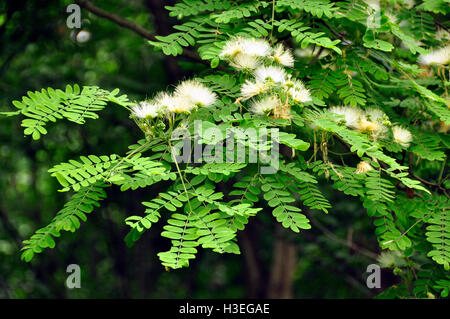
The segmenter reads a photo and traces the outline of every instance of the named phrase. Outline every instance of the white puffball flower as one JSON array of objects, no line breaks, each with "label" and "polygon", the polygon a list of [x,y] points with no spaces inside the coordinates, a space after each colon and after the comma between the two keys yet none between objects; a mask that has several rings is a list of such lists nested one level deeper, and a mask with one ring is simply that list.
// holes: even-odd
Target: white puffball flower
[{"label": "white puffball flower", "polygon": [[412,140],[412,135],[409,130],[406,129],[399,126],[396,126],[392,127],[392,130],[394,141],[402,146],[408,148]]},{"label": "white puffball flower", "polygon": [[246,80],[244,84],[243,84],[241,88],[241,92],[242,100],[247,100],[252,97],[266,92],[267,91],[269,87],[268,86],[265,82],[255,81],[255,82],[248,80]]},{"label": "white puffball flower", "polygon": [[297,80],[292,81],[294,82],[290,82],[284,83],[289,87],[288,91],[289,95],[290,95],[294,102],[299,102],[303,103],[312,101],[312,99],[309,91],[304,85],[301,81]]},{"label": "white puffball flower", "polygon": [[312,101],[312,99],[309,90],[305,88],[303,88],[303,89],[291,91],[290,93],[292,97],[292,98],[295,102],[299,102],[304,103]]},{"label": "white puffball flower", "polygon": [[172,113],[189,113],[195,106],[190,99],[184,96],[174,96],[173,99],[173,104],[172,104],[168,106],[167,110]]},{"label": "white puffball flower", "polygon": [[273,53],[270,57],[272,60],[278,63],[288,67],[293,67],[294,65],[294,58],[290,50],[289,49],[285,49],[283,45],[279,44],[274,48]]},{"label": "white puffball flower", "polygon": [[132,111],[133,115],[139,118],[145,119],[146,118],[153,118],[157,117],[160,113],[161,111],[161,107],[157,104],[153,102],[146,101],[142,101],[144,102],[141,102],[137,105],[132,107]]},{"label": "white puffball flower", "polygon": [[267,96],[267,97],[257,100],[253,100],[250,105],[250,109],[253,113],[262,115],[268,113],[273,110],[279,105],[280,105],[280,101],[277,97],[273,96]]},{"label": "white puffball flower", "polygon": [[219,55],[221,57],[233,57],[237,55],[238,54],[243,52],[243,47],[242,42],[243,38],[241,37],[235,37],[230,39],[226,42]]},{"label": "white puffball flower", "polygon": [[263,39],[249,38],[242,38],[242,52],[248,55],[253,56],[264,57],[270,54],[272,49],[271,46],[268,41],[267,41]]},{"label": "white puffball flower", "polygon": [[361,109],[354,107],[340,107],[336,106],[338,107],[331,107],[328,111],[335,114],[342,115],[344,116],[346,126],[352,128],[356,128],[363,113]]},{"label": "white puffball flower", "polygon": [[246,54],[242,53],[238,53],[230,62],[230,66],[240,71],[245,70],[249,71],[255,69],[261,65],[261,61],[259,57]]},{"label": "white puffball flower", "polygon": [[375,121],[371,121],[369,120],[364,116],[362,116],[359,121],[356,128],[361,132],[368,132],[374,134],[379,134],[377,133],[383,131],[383,126],[379,123]]},{"label": "white puffball flower", "polygon": [[166,110],[173,109],[176,101],[175,97],[171,94],[164,92],[158,92],[155,98],[156,103],[163,109],[161,110]]},{"label": "white puffball flower", "polygon": [[375,139],[383,135],[387,132],[387,128],[384,124],[390,124],[388,118],[384,112],[378,109],[371,108],[371,109],[366,110],[359,120],[357,124],[356,129],[361,132],[366,132],[370,133],[373,138]]},{"label": "white puffball flower", "polygon": [[182,97],[191,101],[195,105],[201,107],[207,107],[213,105],[217,99],[216,94],[203,84],[195,80],[188,80],[181,83],[176,87],[175,92],[175,97]]},{"label": "white puffball flower", "polygon": [[372,121],[376,121],[382,123],[387,119],[387,118],[386,114],[382,111],[378,109],[374,108],[369,108],[371,109],[368,109],[364,112],[366,117],[370,120]]},{"label": "white puffball flower", "polygon": [[284,82],[286,78],[286,74],[284,69],[280,67],[274,66],[262,66],[258,68],[257,68],[254,73],[255,79],[260,82],[264,82],[268,79],[271,79],[273,82],[278,83],[282,83]]},{"label": "white puffball flower", "polygon": [[355,173],[358,174],[363,174],[374,169],[372,167],[367,161],[360,161],[362,162],[358,163]]},{"label": "white puffball flower", "polygon": [[188,97],[182,96],[176,96],[165,92],[161,92],[156,95],[155,100],[160,106],[162,110],[172,113],[189,113],[195,106],[192,101]]},{"label": "white puffball flower", "polygon": [[420,55],[418,59],[418,62],[423,65],[431,65],[435,64],[440,65],[448,64],[450,61],[450,45],[441,48],[424,55]]},{"label": "white puffball flower", "polygon": [[379,256],[377,257],[377,261],[381,268],[393,268],[397,265],[402,265],[403,263],[403,254],[399,251],[383,251],[385,252],[381,252]]}]

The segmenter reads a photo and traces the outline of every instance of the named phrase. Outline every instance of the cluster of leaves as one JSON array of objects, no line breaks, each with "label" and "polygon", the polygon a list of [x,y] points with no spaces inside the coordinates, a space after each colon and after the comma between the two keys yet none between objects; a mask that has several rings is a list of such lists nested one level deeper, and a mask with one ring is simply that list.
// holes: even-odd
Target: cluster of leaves
[{"label": "cluster of leaves", "polygon": [[47,134],[46,124],[64,118],[78,124],[84,124],[87,119],[98,119],[97,112],[101,111],[109,102],[113,102],[125,106],[129,104],[126,95],[121,96],[117,96],[119,90],[117,89],[111,92],[96,87],[86,86],[81,89],[76,83],[74,86],[67,85],[65,91],[58,89],[49,88],[34,92],[29,92],[22,99],[22,101],[13,101],[13,105],[19,110],[14,112],[3,112],[4,115],[11,116],[21,114],[27,117],[21,124],[25,128],[24,133],[27,135],[31,135],[33,139],[37,140],[43,135]]},{"label": "cluster of leaves", "polygon": [[[450,247],[450,227],[447,164],[449,140],[447,134],[450,117],[448,90],[448,66],[418,66],[418,57],[446,44],[448,36],[435,37],[446,31],[447,0],[418,1],[409,9],[404,0],[382,1],[381,9],[374,9],[362,1],[351,0],[335,2],[324,0],[302,1],[286,0],[272,1],[184,0],[166,8],[182,22],[173,28],[178,31],[149,43],[167,55],[179,55],[187,46],[195,46],[202,59],[210,61],[211,68],[204,77],[196,79],[215,91],[219,98],[213,107],[200,109],[182,123],[192,130],[194,120],[201,120],[217,130],[278,127],[281,131],[277,143],[285,146],[289,154],[281,154],[279,168],[274,174],[263,175],[258,168],[265,163],[231,163],[215,162],[177,165],[168,135],[145,139],[132,146],[126,156],[90,156],[58,165],[50,170],[66,191],[73,190],[76,194],[48,226],[40,230],[25,243],[23,258],[28,261],[44,248],[54,246],[53,238],[62,230],[74,230],[104,195],[103,186],[118,185],[123,191],[150,186],[161,181],[173,181],[167,189],[142,205],[146,207],[144,216],[129,216],[125,222],[132,228],[125,241],[130,246],[159,220],[167,221],[161,236],[169,239],[172,245],[169,251],[158,253],[163,265],[172,268],[187,267],[201,246],[219,253],[240,253],[235,234],[244,228],[251,218],[268,206],[277,222],[295,232],[312,228],[306,213],[309,209],[332,213],[332,207],[317,185],[318,180],[328,181],[334,188],[360,200],[373,224],[381,248],[390,254],[399,253],[390,265],[404,281],[385,292],[383,296],[398,297],[447,296],[449,291]],[[245,80],[221,63],[219,54],[228,39],[238,36],[264,38],[274,43],[281,40],[299,56],[289,73],[304,80],[313,97],[311,102],[292,106],[290,119],[273,118],[248,113],[239,102],[239,91]],[[110,92],[89,87],[68,86],[65,92],[50,89],[28,94],[22,101],[12,103],[20,110],[6,115],[22,114],[27,117],[22,123],[26,133],[37,139],[47,132],[43,125],[64,117],[81,125],[86,118],[98,118],[97,112],[110,102],[127,107],[132,104],[124,97],[117,97],[117,91]],[[414,136],[410,148],[392,142],[376,141],[343,125],[336,116],[327,111],[329,106],[345,105],[379,109],[389,116],[390,121],[408,128]],[[200,133],[193,142],[209,146],[223,143],[227,135],[218,140]],[[356,164],[363,160],[371,169],[357,174]],[[249,140],[241,141],[247,151],[255,147]]]}]

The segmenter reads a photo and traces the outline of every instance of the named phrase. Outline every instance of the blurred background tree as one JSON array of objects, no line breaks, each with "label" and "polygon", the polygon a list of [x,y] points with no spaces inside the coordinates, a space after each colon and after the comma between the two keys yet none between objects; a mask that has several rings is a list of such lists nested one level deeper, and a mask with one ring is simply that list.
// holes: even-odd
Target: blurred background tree
[{"label": "blurred background tree", "polygon": [[[0,298],[234,298],[253,297],[320,298],[371,297],[383,290],[367,288],[365,284],[366,266],[374,262],[379,252],[367,250],[378,246],[370,221],[361,205],[333,189],[322,188],[330,201],[335,204],[331,215],[310,215],[314,228],[299,234],[285,232],[266,214],[260,214],[239,237],[242,255],[220,255],[203,250],[189,268],[168,272],[160,265],[156,252],[167,249],[169,243],[159,236],[161,228],[157,225],[129,250],[123,240],[128,231],[123,221],[129,215],[142,213],[141,201],[153,197],[158,190],[138,190],[129,195],[113,189],[102,207],[89,216],[90,222],[83,225],[78,232],[65,234],[57,247],[37,257],[29,264],[20,261],[21,242],[39,228],[47,224],[67,200],[67,194],[55,192],[58,183],[46,172],[53,165],[80,154],[91,154],[94,147],[97,154],[121,153],[140,136],[139,129],[130,124],[127,112],[120,108],[111,107],[102,112],[103,121],[92,121],[81,127],[67,122],[53,124],[53,134],[33,143],[25,136],[16,118],[1,119],[0,131]],[[173,1],[158,0],[108,1],[95,2],[103,11],[94,13],[84,7],[92,3],[82,1],[82,29],[90,34],[88,41],[66,26],[66,8],[72,1],[40,1],[9,0],[0,2],[0,111],[11,111],[11,101],[19,98],[27,92],[49,87],[64,88],[67,84],[96,85],[106,89],[119,88],[132,99],[141,100],[205,68],[191,51],[180,57],[166,57],[149,47],[145,36],[169,34],[173,22],[164,7]],[[80,265],[82,273],[81,288],[70,290],[65,287],[66,267],[73,263]],[[110,17],[102,17],[101,12],[109,13],[143,27],[147,34],[125,27]],[[397,279],[390,273],[383,273],[383,285],[390,285]]]}]

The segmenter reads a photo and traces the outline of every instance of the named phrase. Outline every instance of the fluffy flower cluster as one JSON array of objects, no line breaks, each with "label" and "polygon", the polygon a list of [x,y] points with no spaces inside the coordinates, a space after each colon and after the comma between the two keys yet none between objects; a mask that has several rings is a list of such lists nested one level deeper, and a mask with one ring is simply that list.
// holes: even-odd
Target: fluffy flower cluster
[{"label": "fluffy flower cluster", "polygon": [[284,67],[292,67],[294,64],[294,58],[290,50],[279,44],[273,47],[264,39],[260,39],[236,37],[229,40],[223,47],[220,57],[228,61],[231,66],[239,71],[244,71],[252,76],[241,86],[241,97],[242,101],[253,100],[249,103],[251,111],[257,114],[271,114],[276,117],[285,118],[289,118],[290,110],[289,102],[302,103],[311,101],[310,94],[301,81],[292,79],[291,75],[287,73]]},{"label": "fluffy flower cluster", "polygon": [[270,112],[274,110],[277,106],[281,105],[281,101],[275,96],[270,95],[272,96],[267,96],[263,98],[253,100],[250,104],[250,109],[253,113],[262,115]]},{"label": "fluffy flower cluster", "polygon": [[148,118],[154,118],[158,116],[160,109],[160,108],[157,104],[153,103],[150,101],[145,101],[141,102],[137,105],[133,107],[132,108],[133,115],[137,117],[138,118],[143,118],[141,119]]},{"label": "fluffy flower cluster", "polygon": [[393,126],[392,129],[393,137],[395,142],[403,146],[404,147],[408,148],[412,140],[412,135],[409,130],[406,129],[398,126]]},{"label": "fluffy flower cluster", "polygon": [[132,108],[132,114],[137,118],[146,119],[150,119],[174,113],[188,113],[198,107],[207,107],[213,105],[217,100],[216,94],[200,82],[193,80],[188,80],[179,84],[175,89],[174,93],[160,92],[151,100],[141,102]]},{"label": "fluffy flower cluster", "polygon": [[374,169],[372,167],[367,161],[360,161],[362,162],[358,163],[355,173],[358,174],[364,174]]},{"label": "fluffy flower cluster", "polygon": [[[347,127],[363,133],[367,133],[375,140],[382,138],[386,138],[389,131],[389,127],[391,126],[389,119],[385,113],[378,109],[371,108],[364,111],[355,107],[331,107],[328,112],[343,116],[345,124]],[[394,141],[404,147],[408,148],[412,140],[412,134],[406,129],[396,126],[392,126],[392,133]]]},{"label": "fluffy flower cluster", "polygon": [[441,48],[424,55],[420,55],[418,59],[418,62],[423,65],[444,65],[449,63],[450,61],[450,45]]},{"label": "fluffy flower cluster", "polygon": [[281,65],[291,67],[294,65],[294,58],[290,50],[284,48],[282,44],[277,45],[274,49],[265,39],[247,38],[238,36],[238,37],[233,38],[226,42],[219,56],[224,59],[228,60],[231,66],[240,71],[253,71],[264,63],[264,59],[268,59]]},{"label": "fluffy flower cluster", "polygon": [[374,138],[374,140],[385,136],[388,131],[387,125],[390,125],[389,119],[385,113],[378,109],[370,109],[366,110],[360,118],[356,128],[358,131],[368,133]]},{"label": "fluffy flower cluster", "polygon": [[356,129],[358,126],[359,121],[363,113],[361,109],[354,107],[331,107],[328,111],[335,114],[344,116],[345,123],[347,127],[354,129]]},{"label": "fluffy flower cluster", "polygon": [[[252,80],[248,80],[241,86],[241,99],[245,101],[258,96],[257,100],[252,102],[250,110],[258,114],[262,113],[256,110],[265,110],[264,113],[267,114],[271,113],[277,117],[285,118],[289,118],[290,109],[289,102],[302,103],[311,101],[311,96],[309,91],[301,81],[292,79],[290,75],[286,73],[284,69],[278,66],[261,66],[254,71]],[[261,98],[261,95],[267,96],[270,98]],[[258,106],[261,102],[265,106]]]}]

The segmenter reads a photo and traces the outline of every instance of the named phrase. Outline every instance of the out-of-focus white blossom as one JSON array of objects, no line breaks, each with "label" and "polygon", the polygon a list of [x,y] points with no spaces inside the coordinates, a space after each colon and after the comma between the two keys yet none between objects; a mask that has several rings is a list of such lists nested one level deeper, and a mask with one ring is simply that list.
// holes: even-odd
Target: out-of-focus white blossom
[{"label": "out-of-focus white blossom", "polygon": [[400,251],[384,251],[378,256],[377,261],[381,268],[393,268],[396,266],[402,266],[405,264],[405,260],[403,259],[402,254]]},{"label": "out-of-focus white blossom", "polygon": [[354,107],[330,107],[329,112],[340,115],[344,116],[345,123],[347,127],[353,128],[357,128],[360,119],[363,114],[362,110],[358,108]]},{"label": "out-of-focus white blossom", "polygon": [[385,113],[382,111],[378,109],[374,108],[368,108],[364,113],[367,118],[372,121],[376,121],[382,123],[388,119]]},{"label": "out-of-focus white blossom", "polygon": [[415,5],[415,1],[413,0],[403,0],[403,6],[408,9],[410,9]]},{"label": "out-of-focus white blossom", "polygon": [[380,137],[384,136],[387,131],[385,124],[390,124],[389,120],[384,112],[378,109],[371,108],[371,109],[366,110],[359,120],[356,126],[356,129],[361,132],[370,133],[370,134],[374,140]]},{"label": "out-of-focus white blossom", "polygon": [[358,174],[363,174],[374,169],[372,167],[367,161],[360,161],[362,162],[358,163],[355,173]]},{"label": "out-of-focus white blossom", "polygon": [[423,65],[431,65],[435,64],[440,65],[448,64],[450,61],[450,45],[441,48],[433,51],[427,54],[419,56],[418,62]]},{"label": "out-of-focus white blossom", "polygon": [[412,140],[412,135],[409,130],[406,129],[399,126],[396,126],[392,127],[392,130],[394,141],[402,146],[408,148]]},{"label": "out-of-focus white blossom", "polygon": [[369,8],[373,10],[374,11],[380,11],[380,0],[363,0],[363,2],[367,4]]},{"label": "out-of-focus white blossom", "polygon": [[397,15],[396,17],[395,13],[391,12],[385,12],[384,14],[387,18],[388,16],[389,21],[394,24],[397,24],[398,20]]},{"label": "out-of-focus white blossom", "polygon": [[90,40],[91,36],[91,34],[90,32],[85,30],[80,30],[76,35],[76,41],[80,43],[84,43]]},{"label": "out-of-focus white blossom", "polygon": [[437,32],[436,30],[435,38],[436,40],[441,41],[445,40],[448,41],[450,40],[450,33],[446,30],[442,28],[438,28]]},{"label": "out-of-focus white blossom", "polygon": [[372,134],[374,137],[379,135],[386,130],[385,129],[385,128],[379,123],[375,121],[371,121],[369,120],[364,116],[362,116],[359,121],[357,125],[356,129],[361,132],[366,132]]}]

